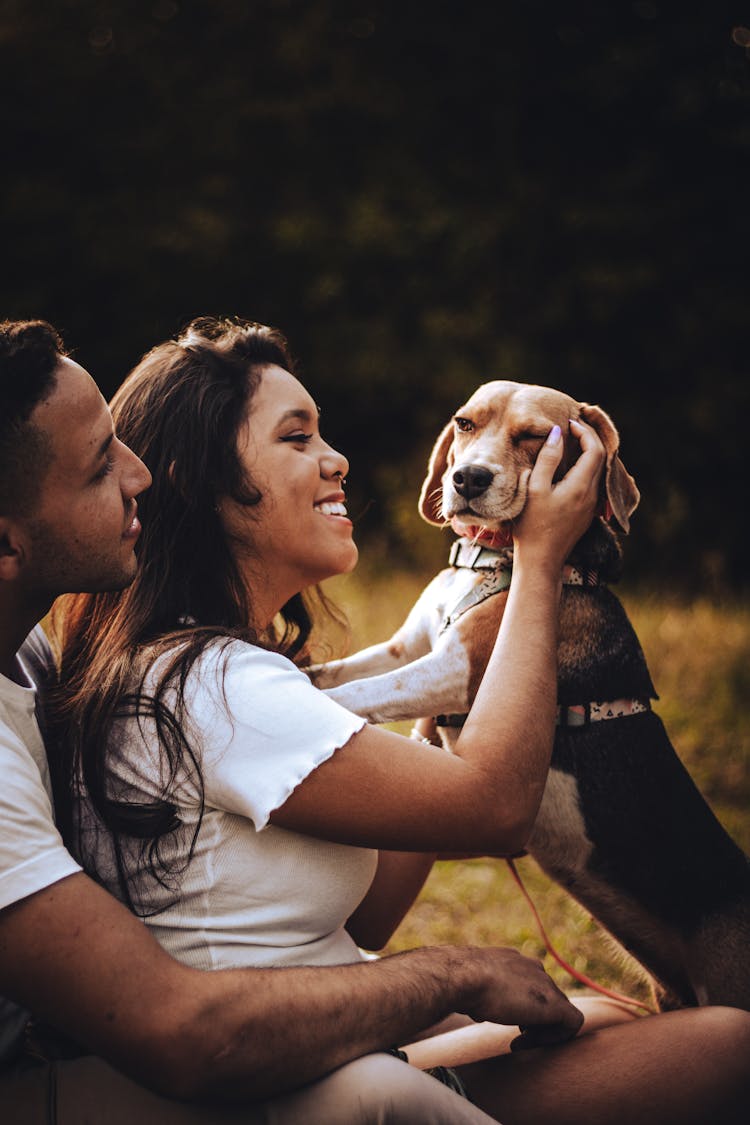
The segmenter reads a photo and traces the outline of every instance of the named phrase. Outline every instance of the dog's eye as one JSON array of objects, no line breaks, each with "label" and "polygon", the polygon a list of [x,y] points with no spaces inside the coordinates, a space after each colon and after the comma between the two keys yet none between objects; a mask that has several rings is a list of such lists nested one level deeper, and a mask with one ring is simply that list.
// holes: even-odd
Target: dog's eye
[{"label": "dog's eye", "polygon": [[522,431],[514,436],[513,439],[514,443],[519,444],[527,442],[543,442],[546,438],[547,435],[538,434],[530,431]]},{"label": "dog's eye", "polygon": [[470,433],[474,431],[475,427],[474,423],[470,420],[464,417],[456,416],[454,422],[458,430],[463,433]]}]

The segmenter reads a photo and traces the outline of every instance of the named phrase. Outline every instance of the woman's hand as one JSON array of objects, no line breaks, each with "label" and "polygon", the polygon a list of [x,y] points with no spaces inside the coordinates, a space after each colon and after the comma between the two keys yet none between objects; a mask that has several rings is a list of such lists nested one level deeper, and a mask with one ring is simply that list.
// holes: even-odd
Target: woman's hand
[{"label": "woman's hand", "polygon": [[605,459],[604,447],[595,431],[585,422],[570,420],[571,434],[580,441],[581,454],[573,466],[559,482],[552,481],[563,456],[563,436],[559,427],[554,426],[540,452],[529,479],[526,505],[521,515],[514,523],[513,531],[516,549],[526,558],[538,551],[555,568],[561,568],[571,549],[586,530],[594,517],[599,497],[599,482]]}]

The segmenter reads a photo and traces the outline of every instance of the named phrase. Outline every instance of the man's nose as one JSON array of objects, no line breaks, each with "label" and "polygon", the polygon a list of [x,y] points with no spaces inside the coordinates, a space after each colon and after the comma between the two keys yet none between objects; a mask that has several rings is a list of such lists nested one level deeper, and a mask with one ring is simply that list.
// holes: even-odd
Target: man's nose
[{"label": "man's nose", "polygon": [[124,493],[130,497],[135,497],[149,488],[152,482],[152,475],[146,466],[136,454],[126,446],[123,446],[128,459],[127,471],[123,476],[122,488]]}]

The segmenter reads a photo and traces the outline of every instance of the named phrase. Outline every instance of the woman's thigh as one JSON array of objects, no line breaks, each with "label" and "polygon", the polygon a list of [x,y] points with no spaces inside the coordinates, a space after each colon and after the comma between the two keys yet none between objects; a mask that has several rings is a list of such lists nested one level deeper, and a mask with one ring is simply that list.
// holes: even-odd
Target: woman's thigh
[{"label": "woman's thigh", "polygon": [[494,1125],[494,1120],[428,1075],[394,1057],[384,1054],[375,1054],[359,1059],[309,1087],[266,1104],[263,1125],[352,1125]]}]

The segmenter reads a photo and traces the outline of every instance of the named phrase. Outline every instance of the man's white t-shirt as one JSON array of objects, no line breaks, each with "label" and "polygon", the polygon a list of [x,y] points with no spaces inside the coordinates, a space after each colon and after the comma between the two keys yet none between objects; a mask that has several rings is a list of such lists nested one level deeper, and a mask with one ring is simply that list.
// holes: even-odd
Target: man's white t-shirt
[{"label": "man's white t-shirt", "polygon": [[[14,680],[0,675],[0,910],[81,869],[65,848],[54,823],[48,764],[36,714],[36,689],[53,660],[42,629],[36,628],[18,653]],[[0,1062],[12,1055],[21,1035],[28,1013],[0,997]]]}]

